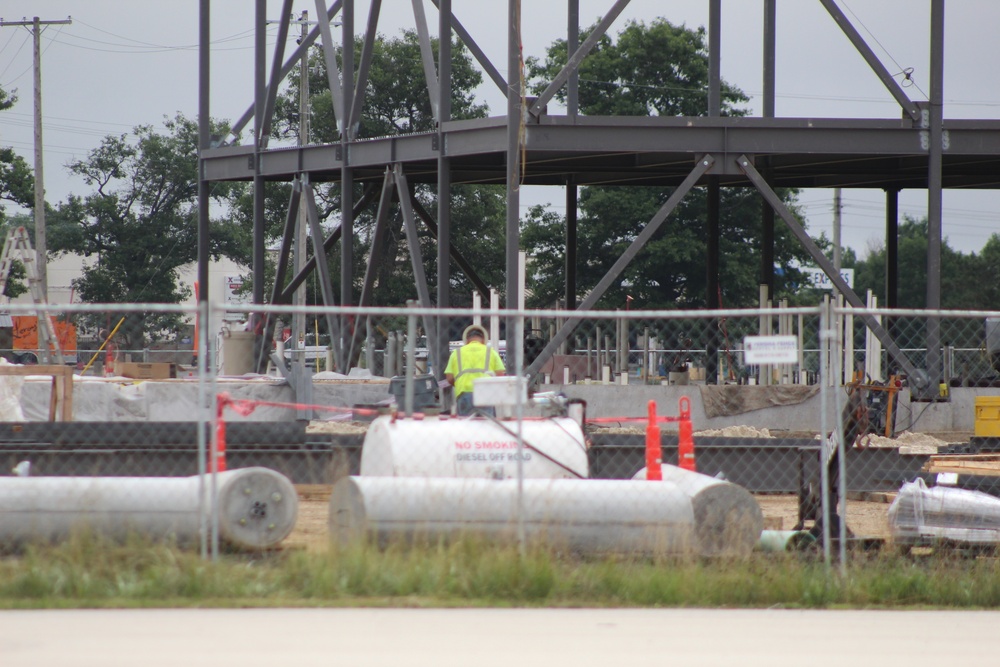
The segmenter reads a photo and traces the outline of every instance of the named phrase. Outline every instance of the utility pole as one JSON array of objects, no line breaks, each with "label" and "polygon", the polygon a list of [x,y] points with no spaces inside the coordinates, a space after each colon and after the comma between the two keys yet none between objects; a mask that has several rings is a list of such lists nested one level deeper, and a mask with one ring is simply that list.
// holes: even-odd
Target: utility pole
[{"label": "utility pole", "polygon": [[842,221],[842,191],[840,187],[836,187],[834,191],[833,220],[833,263],[836,270],[840,273],[842,261],[841,243]]},{"label": "utility pole", "polygon": [[0,20],[0,27],[19,26],[28,28],[33,34],[34,105],[34,201],[35,239],[38,273],[43,296],[47,302],[47,248],[45,218],[45,207],[43,165],[42,117],[41,102],[41,27],[56,24],[63,25],[72,23],[71,16],[64,20],[41,21],[36,15],[32,20],[12,21]]}]

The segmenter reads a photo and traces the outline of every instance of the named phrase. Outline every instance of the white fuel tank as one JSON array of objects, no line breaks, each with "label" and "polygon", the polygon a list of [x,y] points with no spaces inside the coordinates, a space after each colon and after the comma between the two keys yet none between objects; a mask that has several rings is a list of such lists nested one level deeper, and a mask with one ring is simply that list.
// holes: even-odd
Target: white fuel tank
[{"label": "white fuel tank", "polygon": [[[518,470],[517,422],[479,418],[430,417],[421,419],[382,416],[373,421],[367,432],[361,453],[360,474],[364,476],[422,477],[457,477],[503,479],[517,477]],[[584,435],[578,423],[566,417],[522,420],[522,453],[524,478],[569,479],[583,479],[588,477],[588,461]]]},{"label": "white fuel tank", "polygon": [[673,483],[620,480],[528,479],[520,483],[524,501],[520,504],[518,480],[368,477],[345,477],[333,485],[329,513],[331,538],[343,544],[369,537],[385,543],[395,540],[447,539],[471,536],[500,541],[517,539],[518,513],[522,511],[525,536],[529,542],[548,544],[585,554],[609,553],[689,556],[698,554],[693,511],[689,497]]}]

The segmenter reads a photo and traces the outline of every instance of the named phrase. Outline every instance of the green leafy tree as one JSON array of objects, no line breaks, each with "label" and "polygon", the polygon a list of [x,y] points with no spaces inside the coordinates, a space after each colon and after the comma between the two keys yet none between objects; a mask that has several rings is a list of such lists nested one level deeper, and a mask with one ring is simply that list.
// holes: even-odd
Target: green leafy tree
[{"label": "green leafy tree", "polygon": [[[178,283],[178,270],[197,259],[198,235],[197,188],[198,163],[198,122],[179,115],[165,121],[163,133],[147,125],[135,127],[132,133],[107,137],[84,159],[71,162],[68,169],[93,189],[84,197],[72,196],[55,210],[61,231],[49,241],[53,252],[78,252],[87,258],[81,277],[72,282],[82,301],[93,303],[178,303],[189,296],[189,290]],[[182,316],[175,314],[144,312],[129,314],[118,335],[124,346],[135,349],[161,338],[171,338],[179,332]],[[210,252],[213,259],[226,255],[238,261],[246,261],[246,232],[229,220],[213,221]],[[228,193],[227,185],[218,185],[212,193],[214,199],[222,202]],[[105,317],[91,317],[89,324],[95,328],[108,326]]]},{"label": "green leafy tree", "polygon": [[[27,162],[10,147],[2,146],[0,150],[0,230],[4,233],[11,228],[19,226],[32,227],[33,215],[23,213],[8,217],[4,203],[9,202],[28,209],[34,208],[34,181],[32,171]],[[2,295],[12,299],[27,292],[25,267],[18,261],[14,261]],[[0,88],[0,111],[8,110],[17,102],[17,96]]]},{"label": "green leafy tree", "polygon": [[[33,208],[34,181],[31,168],[23,158],[16,154],[12,147],[0,146],[0,225],[6,224],[6,216],[5,203],[11,203],[27,208]],[[0,111],[8,110],[17,102],[17,96],[0,88]]]},{"label": "green leafy tree", "polygon": [[[704,29],[691,29],[658,19],[649,23],[630,21],[615,40],[605,35],[580,66],[580,111],[586,115],[691,116],[707,115],[708,61]],[[704,306],[706,299],[706,192],[698,187],[687,194],[668,219],[600,301],[598,307],[620,309],[631,295],[634,308],[687,308]],[[593,288],[672,193],[672,187],[581,187],[579,204],[577,288],[581,295]],[[721,196],[720,275],[721,303],[728,308],[757,304],[759,275],[759,241],[761,234],[761,197],[751,188],[723,188]],[[531,305],[550,306],[563,295],[563,217],[536,207],[523,222],[522,245],[532,257]],[[777,297],[788,295],[799,274],[795,267],[806,257],[785,226],[776,225]],[[528,58],[527,67],[533,90],[539,93],[567,62],[566,41],[558,40],[548,48],[545,59]],[[722,84],[722,115],[744,115],[738,105],[748,100],[738,88]],[[795,211],[793,190],[778,193]],[[565,100],[565,88],[556,97]]]},{"label": "green leafy tree", "polygon": [[[1000,307],[997,290],[991,284],[988,271],[995,271],[994,275],[1000,275],[1000,237],[994,235],[984,247],[981,255],[963,253],[952,248],[946,238],[942,240],[941,255],[941,301],[943,309],[995,309]],[[902,308],[922,308],[926,307],[928,219],[905,216],[898,230],[898,305]],[[886,252],[884,243],[873,247],[857,265],[855,278],[856,292],[863,296],[869,289],[879,297],[881,303],[886,304],[886,284],[885,280]]]},{"label": "green leafy tree", "polygon": [[[435,124],[423,72],[418,37],[414,31],[405,31],[398,38],[377,37],[359,130],[360,137],[376,137],[434,130]],[[498,187],[455,185],[452,189],[452,242],[473,264],[487,283],[501,289],[504,282],[504,254],[496,250],[503,247],[505,208],[504,190]],[[359,217],[355,227],[355,289],[358,293],[368,260],[376,262],[377,274],[374,301],[375,305],[401,305],[416,294],[402,217],[397,207],[389,215],[387,240],[378,257],[368,258],[374,224],[374,206]],[[339,141],[322,52],[314,48],[309,59],[311,142]],[[456,40],[452,46],[452,119],[484,117],[487,107],[475,102],[472,91],[483,80],[464,46]],[[284,138],[298,137],[298,77],[293,73],[288,79],[293,82],[276,103],[275,135]],[[331,229],[340,221],[340,185],[335,183],[328,186],[317,184],[320,216]],[[430,289],[436,290],[436,242],[424,226],[418,223],[422,258]],[[451,266],[453,305],[471,305],[472,284],[455,264]],[[414,183],[416,195],[432,216],[436,214],[436,189]],[[334,290],[340,293],[340,246],[327,256]],[[318,301],[315,284],[310,282],[309,303]],[[277,238],[281,228],[274,223],[269,227]],[[362,189],[357,185],[353,201],[358,202]],[[437,58],[438,42],[432,39],[432,50]],[[355,47],[360,52],[361,41]]]},{"label": "green leafy tree", "polygon": [[[945,237],[941,241],[941,308],[945,310],[995,310],[1000,308],[1000,294],[996,282],[1000,275],[1000,237],[993,235],[984,246],[980,254],[966,254],[952,248]],[[898,230],[898,307],[908,309],[926,308],[928,227],[928,219],[905,216]],[[856,265],[855,284],[857,293],[863,296],[869,290],[878,296],[880,304],[887,305],[885,276],[886,266],[886,251],[883,243],[869,247],[868,254]],[[979,348],[983,343],[982,322],[965,319],[942,318],[940,329],[940,342],[963,348]],[[919,348],[926,345],[926,321],[922,318],[894,317],[890,320],[894,334],[904,347]],[[961,375],[963,362],[961,357],[956,368]]]}]

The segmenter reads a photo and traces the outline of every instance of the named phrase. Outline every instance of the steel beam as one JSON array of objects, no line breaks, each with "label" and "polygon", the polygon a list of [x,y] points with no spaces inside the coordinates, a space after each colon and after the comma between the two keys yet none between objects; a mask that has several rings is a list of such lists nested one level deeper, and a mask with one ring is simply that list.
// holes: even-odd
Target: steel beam
[{"label": "steel beam", "polygon": [[[751,160],[746,156],[740,156],[735,159],[737,164],[785,223],[810,255],[815,263],[821,268],[849,304],[854,308],[865,309],[865,304],[849,286],[830,261],[802,227],[794,215],[784,204],[753,165]],[[872,332],[881,342],[887,352],[906,373],[915,388],[922,389],[928,382],[926,374],[912,365],[875,317],[869,314],[861,314],[861,318]]]},{"label": "steel beam", "polygon": [[[666,219],[683,198],[705,173],[709,171],[715,163],[715,158],[709,154],[701,158],[682,184],[675,189],[658,211],[579,306],[576,310],[585,311],[592,309],[625,268],[660,228]],[[579,324],[578,320],[570,319],[560,328],[534,361],[525,370],[525,375],[532,376],[545,364]]]},{"label": "steel beam", "polygon": [[[253,199],[252,302],[258,304],[263,303],[265,267],[265,233],[264,224],[265,202],[264,182],[260,169],[260,155],[265,142],[264,135],[264,119],[266,75],[266,0],[255,0],[255,36],[254,89],[255,93],[253,183]],[[261,345],[259,338],[255,344]]]},{"label": "steel beam", "polygon": [[[448,308],[451,303],[451,267],[449,259],[451,248],[451,165],[447,150],[446,136],[443,131],[443,124],[451,119],[452,69],[452,0],[440,0],[438,32],[439,38],[438,136],[437,183],[438,216],[437,249],[437,303],[439,308]],[[437,359],[446,360],[449,353],[450,319],[442,316],[435,321],[434,335],[428,332],[428,349],[433,346],[437,351]],[[438,377],[443,378],[443,365],[435,368]]]},{"label": "steel beam", "polygon": [[764,0],[763,62],[763,87],[762,114],[764,118],[775,117],[776,41],[776,0]]},{"label": "steel beam", "polygon": [[[705,263],[706,269],[706,309],[721,309],[720,298],[721,289],[719,272],[720,268],[720,218],[721,190],[718,177],[709,175],[706,179],[707,183],[706,193],[707,205],[706,235],[707,239]],[[716,384],[718,379],[718,338],[716,326],[711,326],[706,344],[706,384]]]},{"label": "steel beam", "polygon": [[885,191],[886,201],[885,233],[886,253],[885,276],[885,304],[887,308],[899,308],[898,275],[898,255],[899,237],[898,233],[899,211],[899,189],[888,189]]},{"label": "steel beam", "polygon": [[[518,277],[519,259],[520,222],[521,148],[525,135],[523,131],[524,95],[523,79],[519,74],[521,63],[521,0],[508,0],[507,60],[509,77],[507,99],[505,166],[506,201],[505,231],[506,235],[505,256],[506,283],[505,304],[508,310],[514,309],[518,301],[519,282]],[[515,338],[513,318],[507,318],[505,334],[507,349],[507,365],[509,370],[516,371],[513,367],[513,360],[523,358],[518,351],[522,349],[523,341]]]},{"label": "steel beam", "polygon": [[[769,155],[776,185],[875,187],[881,189],[900,182],[902,187],[926,187],[927,170],[928,138],[906,121],[878,119],[663,118],[565,117],[545,116],[527,129],[525,149],[529,158],[524,176],[529,180],[554,170],[559,175],[548,182],[563,184],[567,173],[578,173],[580,185],[594,183],[586,173],[609,164],[621,184],[657,183],[654,179],[669,173],[681,181],[691,160],[701,153]],[[504,155],[507,149],[506,122],[504,117],[445,123],[442,130],[452,164],[453,182],[504,182]],[[1000,120],[948,120],[949,149],[942,165],[945,186],[997,187],[1000,158]],[[434,182],[414,163],[426,161],[427,174],[435,173],[438,154],[436,132],[354,141],[350,147],[350,164],[357,170],[371,170],[366,177],[379,180],[386,164],[407,163],[410,179]],[[289,180],[302,171],[309,171],[313,181],[338,180],[344,152],[337,144],[272,149],[260,155],[260,170],[266,179]],[[253,175],[253,147],[231,146],[205,151],[205,176],[210,180],[250,180]],[[728,165],[726,177],[746,182],[735,165]],[[492,169],[492,177],[483,178],[474,168]],[[473,172],[470,179],[463,178],[464,169]],[[867,183],[855,175],[869,176]]]},{"label": "steel beam", "polygon": [[[280,69],[279,81],[285,77],[302,58],[304,54],[315,42],[319,35],[319,28],[314,28],[302,41]],[[240,134],[255,114],[255,105],[251,105],[237,120],[232,126],[229,136],[235,138]],[[336,0],[327,11],[318,13],[318,17],[326,15],[328,21],[332,21],[333,17],[340,11],[342,0]]]},{"label": "steel beam", "polygon": [[[455,32],[470,51],[480,65],[501,92],[506,96],[507,90],[507,83],[506,81],[489,58],[485,54],[471,35],[458,19],[452,14],[451,18],[452,26]],[[432,0],[435,6],[440,9],[440,0]]]},{"label": "steel beam", "polygon": [[[489,294],[490,289],[472,265],[455,245],[449,241],[447,245],[450,258],[456,263],[477,290],[482,294]],[[440,246],[442,242],[434,219],[418,200],[414,198],[412,204],[415,212],[421,219]]]},{"label": "steel beam", "polygon": [[373,57],[374,43],[378,36],[377,30],[382,0],[372,0],[359,67],[356,89],[351,110],[348,116],[348,135],[352,140],[358,137],[365,98],[364,94],[367,89],[367,84]]},{"label": "steel beam", "polygon": [[[316,267],[316,257],[314,252],[314,256],[309,258],[300,270],[284,289],[281,295],[282,303],[289,301],[293,292],[301,286]],[[374,199],[378,189],[369,183],[366,188],[361,200],[354,206],[352,214],[355,219]],[[341,230],[339,226],[323,241],[323,253],[329,252],[341,237]]]},{"label": "steel beam", "polygon": [[[392,194],[394,190],[394,179],[391,171],[387,167],[381,190],[369,252],[369,258],[358,306],[365,307],[371,306],[372,298],[379,261],[379,255],[385,243],[385,237],[387,233],[389,209],[392,203]],[[348,357],[352,365],[356,354],[360,354],[360,343],[361,331],[360,327],[356,327],[355,332],[351,339],[351,347]]]},{"label": "steel beam", "polygon": [[[315,200],[315,194],[310,183],[306,180],[303,185],[306,196],[309,226],[313,243],[315,266],[318,274],[324,306],[330,307],[337,305],[334,294],[324,246],[323,232],[320,223],[319,215]],[[341,340],[338,317],[327,312],[326,316],[331,341],[337,341]],[[343,372],[344,351],[342,347],[333,350],[338,368]]]},{"label": "steel beam", "polygon": [[210,147],[211,120],[210,113],[210,0],[199,0],[198,101],[199,141],[198,198],[198,280],[199,290],[197,296],[199,305],[208,303],[209,285],[210,238],[210,210],[209,185],[205,175],[205,164],[203,160],[205,153]]},{"label": "steel beam", "polygon": [[[322,36],[321,44],[327,72],[328,85],[332,98],[337,130],[342,136],[345,131],[345,114],[344,93],[342,88],[340,71],[336,58],[336,45],[333,38],[329,20],[325,21],[321,19],[325,14],[325,0],[315,0],[320,32]],[[349,4],[354,0],[347,0]]]},{"label": "steel beam", "polygon": [[[885,288],[884,303],[887,308],[894,309],[899,307],[898,276],[898,248],[899,242],[898,231],[899,189],[887,189],[885,193],[886,198],[885,241],[886,254],[885,263]],[[885,326],[890,335],[895,337],[895,318],[888,315],[885,319]]]},{"label": "steel beam", "polygon": [[[350,140],[346,132],[346,118],[352,108],[356,90],[355,85],[355,43],[354,14],[355,0],[345,0],[342,14],[341,37],[341,57],[343,69],[343,110],[345,121],[344,130],[341,134],[341,147],[343,158],[341,166],[340,191],[341,197],[341,304],[347,306],[354,305],[354,218],[353,213],[354,173],[349,160]],[[347,336],[352,336],[352,328],[356,323],[354,319],[344,315],[340,321],[339,336],[336,340],[339,353],[338,365],[344,373],[349,371],[348,365],[349,360],[345,358],[349,345]]]},{"label": "steel beam", "polygon": [[387,231],[387,221],[392,202],[391,197],[395,187],[392,171],[387,167],[381,191],[370,248],[368,263],[359,301],[359,306],[364,307],[370,306],[372,302],[372,297],[378,266],[378,253],[384,244]]},{"label": "steel beam", "polygon": [[721,0],[709,0],[709,83],[707,109],[709,117],[717,117],[721,115]]},{"label": "steel beam", "polygon": [[262,146],[266,148],[269,137],[276,101],[278,86],[282,78],[281,71],[281,64],[288,35],[292,9],[293,0],[284,0],[280,16],[278,33],[272,60],[270,78],[266,88],[266,98],[263,119]]},{"label": "steel beam", "polygon": [[276,266],[271,299],[272,304],[281,303],[282,291],[289,263],[289,258],[296,231],[296,224],[302,195],[302,179],[297,179],[292,182],[292,189],[284,226],[281,245]]},{"label": "steel beam", "polygon": [[[567,63],[530,107],[528,111],[532,116],[538,116],[543,108],[567,82],[572,72],[577,71],[581,62],[605,34],[623,10],[629,4],[630,0],[617,0],[580,47],[570,57]],[[515,70],[509,68],[509,74]]]},{"label": "steel beam", "polygon": [[[944,0],[931,0],[930,68],[928,180],[928,230],[926,308],[939,311],[941,303],[942,195],[942,166],[944,58]],[[930,376],[930,386],[923,398],[930,398],[942,378],[941,357],[940,320],[932,315],[926,321],[927,370]]]},{"label": "steel beam", "polygon": [[[412,202],[412,194],[404,172],[402,166],[397,164],[393,168],[393,172],[405,229],[418,296],[422,308],[432,308],[429,289],[425,274]],[[435,331],[433,318],[425,313],[423,317],[425,334],[430,338]],[[436,369],[441,368],[437,361],[437,351],[434,345],[428,345],[429,362]]]},{"label": "steel beam", "polygon": [[[281,303],[282,290],[289,263],[289,258],[296,231],[296,224],[301,200],[302,184],[301,179],[295,179],[292,184],[292,189],[282,236],[282,241],[274,276],[270,304],[276,304]],[[265,372],[270,349],[270,345],[261,345],[257,351],[255,366],[255,372],[260,373]],[[268,312],[265,316],[262,341],[269,341],[273,340],[276,316]],[[283,359],[278,366],[283,367]]]},{"label": "steel beam", "polygon": [[439,107],[440,97],[440,89],[435,68],[433,53],[422,0],[412,0],[412,4],[421,55],[421,59],[430,101],[432,116],[435,121],[440,121]]},{"label": "steel beam", "polygon": [[[579,43],[579,0],[567,0],[568,9],[567,24],[567,59],[578,50]],[[572,117],[578,116],[579,102],[579,73],[578,68],[571,72],[567,82],[567,116]]]},{"label": "steel beam", "polygon": [[572,310],[576,308],[577,302],[577,275],[578,253],[578,190],[574,176],[569,175],[566,182],[566,212],[565,245],[565,309]]},{"label": "steel beam", "polygon": [[825,8],[867,63],[900,105],[903,111],[913,120],[919,122],[921,113],[917,105],[909,99],[905,92],[888,71],[839,7],[834,0],[819,0]]}]

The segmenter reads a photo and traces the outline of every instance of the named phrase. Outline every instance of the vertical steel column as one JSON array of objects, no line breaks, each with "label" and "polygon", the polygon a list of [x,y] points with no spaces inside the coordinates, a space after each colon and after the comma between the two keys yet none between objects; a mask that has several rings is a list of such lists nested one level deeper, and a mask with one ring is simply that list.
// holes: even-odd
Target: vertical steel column
[{"label": "vertical steel column", "polygon": [[[199,136],[200,158],[210,145],[210,0],[199,0],[199,51],[198,56],[199,70],[198,93]],[[208,301],[209,285],[209,246],[210,240],[209,185],[205,177],[204,161],[199,160],[198,203],[198,280],[199,288],[197,298],[200,303]]]},{"label": "vertical steel column", "polygon": [[[719,257],[720,253],[719,241],[720,231],[720,187],[718,177],[709,176],[707,180],[707,216],[706,299],[706,307],[711,309],[720,307]],[[706,384],[714,384],[718,383],[718,354],[719,344],[717,327],[712,326],[707,330],[706,351]]]},{"label": "vertical steel column", "polygon": [[[885,231],[886,254],[885,267],[885,286],[884,303],[887,308],[899,308],[898,277],[898,211],[899,188],[886,189],[886,208]],[[891,337],[895,338],[894,318],[886,317],[885,322],[886,329]]]},{"label": "vertical steel column", "polygon": [[[353,291],[353,271],[354,267],[353,246],[353,171],[350,166],[349,153],[351,139],[347,116],[352,108],[355,94],[354,35],[354,0],[344,0],[342,12],[342,60],[343,82],[343,107],[339,110],[342,120],[341,145],[342,153],[341,188],[341,306],[350,306],[354,304]],[[340,372],[347,373],[345,353],[354,333],[349,318],[343,317],[339,328],[342,339],[339,346],[335,346],[335,356]]]},{"label": "vertical steel column", "polygon": [[[310,121],[309,50],[303,52],[300,66],[299,89],[299,112],[298,145],[303,147],[309,143]],[[306,194],[299,182],[300,198],[298,204],[299,216],[293,227],[294,251],[294,274],[301,272],[306,262],[306,239],[309,233],[308,212],[308,205],[305,200]],[[292,314],[292,339],[297,345],[300,340],[304,341],[304,337],[307,330],[306,316],[304,311]],[[307,289],[295,290],[292,305],[302,308],[307,304]],[[308,11],[302,11],[300,19],[300,41],[304,43],[308,34]],[[322,14],[318,19],[323,20]],[[304,357],[299,359],[304,362]]]},{"label": "vertical steel column", "polygon": [[[931,0],[931,26],[929,118],[928,193],[928,230],[926,307],[931,310],[941,309],[940,281],[941,277],[942,209],[942,134],[943,116],[944,0]],[[940,320],[932,316],[926,323],[927,369],[932,389],[937,387],[941,379],[940,356]]]},{"label": "vertical steel column", "polygon": [[[523,84],[520,73],[521,0],[508,0],[508,59],[507,126],[506,183],[506,308],[513,309],[518,299],[519,207],[520,167],[520,145],[523,126]],[[513,323],[509,318],[506,322],[507,358],[510,367],[522,342],[516,340]]]},{"label": "vertical steel column", "polygon": [[565,240],[565,308],[570,311],[576,309],[577,299],[578,217],[578,191],[575,175],[570,174],[566,180],[566,217]]},{"label": "vertical steel column", "polygon": [[763,97],[762,101],[763,111],[763,117],[769,118],[775,116],[776,45],[776,0],[764,0],[764,32],[763,55]]},{"label": "vertical steel column", "polygon": [[[719,278],[720,256],[720,205],[721,191],[718,176],[707,176],[707,216],[706,281],[706,308],[719,308],[720,283]],[[709,0],[709,74],[708,113],[709,117],[719,117],[721,113],[721,0]],[[706,383],[715,384],[718,380],[718,350],[719,344],[716,327],[710,327],[706,344]]]},{"label": "vertical steel column", "polygon": [[[579,0],[568,0],[568,12],[567,33],[568,59],[575,53],[579,45]],[[579,69],[574,69],[570,74],[567,84],[567,115],[571,117],[576,116],[579,110]]]},{"label": "vertical steel column", "polygon": [[207,428],[213,424],[210,415],[216,415],[214,403],[206,387],[208,372],[209,328],[208,317],[210,217],[209,212],[209,185],[205,177],[203,154],[210,144],[210,0],[199,0],[199,40],[198,61],[199,67],[198,96],[199,135],[198,228],[198,316],[195,323],[198,335],[197,363],[199,374],[199,397],[197,451],[200,482],[199,495],[199,530],[200,554],[203,560],[208,558],[208,528],[204,509],[207,442]]},{"label": "vertical steel column", "polygon": [[[440,309],[450,307],[451,184],[450,161],[448,156],[443,125],[450,120],[452,76],[451,50],[452,24],[451,0],[439,0],[439,44],[438,71],[439,87],[438,160],[437,165],[438,177],[437,286],[437,304]],[[436,320],[437,333],[435,343],[437,350],[436,358],[442,362],[434,370],[437,377],[443,377],[444,365],[448,359],[450,334],[450,319],[441,317]],[[432,337],[428,331],[429,343]]]},{"label": "vertical steel column", "polygon": [[[762,113],[764,118],[773,118],[775,114],[776,42],[776,0],[765,0],[764,5],[763,83]],[[774,209],[764,200],[762,206],[761,249],[760,283],[768,287],[768,294],[775,294],[774,273],[774,250],[775,216]],[[769,158],[763,157],[761,161],[762,174],[770,181]]]},{"label": "vertical steel column", "polygon": [[720,61],[721,51],[721,0],[710,0],[709,7],[709,80],[708,103],[708,116],[715,117],[720,116],[721,102],[721,65]]},{"label": "vertical steel column", "polygon": [[[577,297],[578,194],[575,175],[571,174],[566,179],[566,219],[565,242],[565,309],[570,310],[576,309]],[[567,38],[568,58],[579,48],[579,0],[568,0]],[[579,114],[579,72],[575,69],[569,76],[567,92],[567,115],[572,118]]]},{"label": "vertical steel column", "polygon": [[266,80],[266,15],[267,5],[266,0],[256,0],[255,12],[254,119],[254,142],[253,209],[253,255],[252,259],[253,279],[253,303],[259,304],[264,302],[265,255],[264,220],[265,202],[264,181],[260,171],[261,149],[267,139],[263,136]]}]

